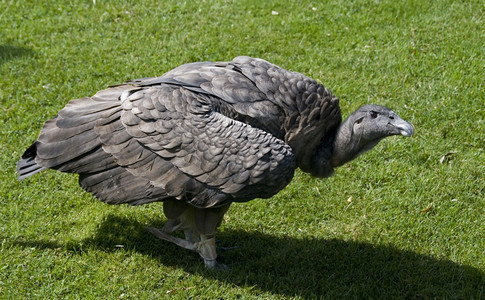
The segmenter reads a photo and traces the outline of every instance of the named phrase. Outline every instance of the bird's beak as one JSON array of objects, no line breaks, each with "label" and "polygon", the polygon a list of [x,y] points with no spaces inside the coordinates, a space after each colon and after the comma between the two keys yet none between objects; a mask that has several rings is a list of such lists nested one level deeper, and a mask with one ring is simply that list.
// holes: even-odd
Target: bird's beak
[{"label": "bird's beak", "polygon": [[388,124],[392,126],[397,131],[396,134],[399,134],[408,137],[412,136],[414,133],[414,128],[412,124],[404,120],[398,116],[394,114]]}]

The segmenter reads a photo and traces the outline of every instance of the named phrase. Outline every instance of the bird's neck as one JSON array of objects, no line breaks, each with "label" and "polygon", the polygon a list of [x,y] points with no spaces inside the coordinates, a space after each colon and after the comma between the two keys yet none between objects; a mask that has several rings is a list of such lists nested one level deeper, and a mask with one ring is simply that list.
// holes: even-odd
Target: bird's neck
[{"label": "bird's neck", "polygon": [[303,171],[308,172],[313,176],[321,178],[328,177],[333,174],[334,168],[338,167],[355,158],[363,152],[361,144],[362,144],[361,138],[353,133],[353,118],[349,117],[335,129],[327,135],[313,151],[313,157],[311,160],[311,167],[306,169],[302,169]]},{"label": "bird's neck", "polygon": [[366,140],[360,135],[354,133],[353,131],[354,119],[351,115],[338,127],[333,144],[333,152],[330,161],[332,167],[337,167],[342,165],[358,157],[358,156],[371,149],[381,141],[383,137],[372,140]]},{"label": "bird's neck", "polygon": [[335,168],[344,164],[357,156],[358,150],[359,139],[353,134],[352,129],[353,122],[348,118],[336,128],[334,134],[329,135],[328,138],[323,140],[314,153],[313,162],[310,172],[313,176],[321,178],[328,177],[332,175]]},{"label": "bird's neck", "polygon": [[340,125],[337,129],[334,141],[333,142],[333,150],[330,162],[333,167],[338,167],[355,158],[358,154],[359,150],[360,138],[354,135],[352,130],[353,124],[350,117],[340,124]]}]

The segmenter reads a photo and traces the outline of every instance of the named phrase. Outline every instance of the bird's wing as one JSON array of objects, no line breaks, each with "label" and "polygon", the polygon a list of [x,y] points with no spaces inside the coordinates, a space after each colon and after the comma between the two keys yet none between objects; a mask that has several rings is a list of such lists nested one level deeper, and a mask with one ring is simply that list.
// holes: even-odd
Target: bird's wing
[{"label": "bird's wing", "polygon": [[285,138],[282,125],[285,114],[280,106],[271,101],[266,94],[261,91],[255,83],[246,76],[237,70],[228,62],[200,62],[182,65],[170,71],[159,77],[138,79],[128,82],[131,84],[144,87],[165,84],[177,85],[199,94],[204,94],[213,97],[213,103],[217,108],[220,113],[230,118],[264,130],[281,139]]},{"label": "bird's wing", "polygon": [[104,151],[113,155],[117,163],[133,174],[149,180],[153,185],[164,189],[170,196],[188,201],[197,207],[208,207],[221,204],[227,201],[249,200],[255,197],[270,197],[290,182],[295,166],[294,157],[290,147],[282,141],[265,131],[229,118],[213,109],[211,96],[171,84],[161,84],[128,92],[121,95],[121,105],[123,109],[120,119],[103,118],[98,121],[95,129],[103,146]]},{"label": "bird's wing", "polygon": [[31,151],[27,150],[22,158],[25,159],[35,160],[36,164],[44,168],[52,168],[60,171],[78,173],[91,172],[95,172],[117,166],[110,154],[100,151],[101,144],[98,139],[98,135],[93,129],[95,124],[98,119],[119,116],[121,109],[118,98],[123,91],[138,89],[134,87],[125,85],[107,89],[100,91],[92,97],[72,100],[60,111],[56,117],[47,121],[42,129],[36,142],[30,147]]},{"label": "bird's wing", "polygon": [[219,100],[219,111],[230,118],[238,120],[264,130],[284,141],[291,146],[296,156],[298,166],[305,172],[310,172],[313,168],[316,151],[320,151],[320,158],[328,159],[332,151],[332,139],[338,126],[341,122],[341,115],[338,98],[333,95],[329,90],[314,80],[300,73],[286,70],[262,59],[240,56],[229,62],[209,62],[186,64],[169,71],[160,77],[137,80],[132,83],[142,86],[162,84],[172,84],[181,86],[195,92],[213,96]]},{"label": "bird's wing", "polygon": [[122,92],[140,89],[127,85],[123,85],[99,91],[92,97],[72,100],[60,111],[56,117],[46,122],[37,140],[24,154],[18,165],[20,178],[28,177],[40,170],[50,168],[65,172],[80,174],[79,181],[83,188],[104,202],[111,204],[127,203],[133,205],[162,200],[168,196],[162,188],[156,187],[147,180],[141,177],[136,177],[117,164],[113,156],[103,150],[97,134],[94,130],[95,123],[99,120],[114,120],[119,119],[122,109],[119,102],[119,97]]}]

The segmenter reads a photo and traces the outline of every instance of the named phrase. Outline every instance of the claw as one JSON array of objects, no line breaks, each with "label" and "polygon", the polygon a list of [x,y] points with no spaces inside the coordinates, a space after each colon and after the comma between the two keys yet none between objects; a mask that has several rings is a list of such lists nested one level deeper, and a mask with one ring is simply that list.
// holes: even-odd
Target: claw
[{"label": "claw", "polygon": [[229,251],[237,249],[239,249],[242,247],[240,246],[233,246],[231,247],[216,247],[216,250],[222,252]]},{"label": "claw", "polygon": [[229,270],[230,268],[229,266],[219,262],[216,260],[212,261],[204,261],[207,268],[217,270]]}]

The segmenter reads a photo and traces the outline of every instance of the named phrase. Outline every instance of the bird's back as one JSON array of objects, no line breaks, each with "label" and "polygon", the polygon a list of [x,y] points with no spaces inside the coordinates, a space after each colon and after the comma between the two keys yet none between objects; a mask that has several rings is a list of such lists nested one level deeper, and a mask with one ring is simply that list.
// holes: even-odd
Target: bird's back
[{"label": "bird's back", "polygon": [[[229,62],[201,62],[184,64],[158,77],[140,79],[129,82],[138,86],[147,86],[163,84],[171,84],[178,85],[197,93],[210,95],[214,106],[221,113],[231,118],[262,129],[290,144],[301,131],[307,131],[306,134],[319,141],[327,134],[336,128],[341,123],[341,115],[338,100],[330,91],[314,80],[300,73],[287,70],[261,59],[244,56],[240,56]],[[311,130],[317,126],[318,130]]]}]

